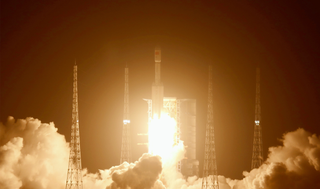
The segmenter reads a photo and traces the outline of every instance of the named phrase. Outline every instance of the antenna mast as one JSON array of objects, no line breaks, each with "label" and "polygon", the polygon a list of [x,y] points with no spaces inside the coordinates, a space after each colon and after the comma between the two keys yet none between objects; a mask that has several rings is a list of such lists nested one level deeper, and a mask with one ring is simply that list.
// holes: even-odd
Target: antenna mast
[{"label": "antenna mast", "polygon": [[129,109],[129,69],[126,65],[125,72],[125,78],[124,97],[124,111],[123,126],[122,139],[121,154],[120,163],[126,162],[130,163],[131,161],[131,151],[130,132],[130,128]]},{"label": "antenna mast", "polygon": [[260,123],[261,119],[261,115],[260,96],[260,69],[261,68],[257,67],[256,72],[256,93],[255,112],[255,121],[254,130],[253,149],[252,160],[251,169],[257,168],[261,166],[263,162],[263,152],[262,133],[262,128]]},{"label": "antenna mast", "polygon": [[72,120],[71,135],[70,150],[69,161],[67,175],[66,185],[66,189],[83,189],[82,174],[81,170],[82,170],[81,160],[80,139],[79,125],[78,104],[78,98],[77,77],[77,66],[75,63],[74,67],[73,78],[73,99]]},{"label": "antenna mast", "polygon": [[210,64],[209,69],[209,74],[208,95],[208,100],[207,121],[206,129],[205,144],[205,150],[204,163],[203,176],[202,185],[202,189],[219,189],[219,184],[218,179],[217,168],[216,153],[215,149],[214,130],[213,109],[213,93],[212,72],[212,67]]}]

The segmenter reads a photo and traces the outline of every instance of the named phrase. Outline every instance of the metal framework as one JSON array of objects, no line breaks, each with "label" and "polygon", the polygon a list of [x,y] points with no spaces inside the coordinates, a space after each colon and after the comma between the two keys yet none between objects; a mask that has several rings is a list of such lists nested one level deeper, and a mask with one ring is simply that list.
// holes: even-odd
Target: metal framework
[{"label": "metal framework", "polygon": [[82,172],[81,173],[82,168],[81,161],[80,138],[79,124],[78,105],[78,98],[77,77],[77,66],[75,63],[74,67],[73,80],[73,99],[72,120],[71,135],[70,150],[69,161],[67,175],[66,185],[66,189],[83,189]]},{"label": "metal framework", "polygon": [[131,161],[131,145],[130,128],[129,109],[129,69],[126,65],[125,72],[125,78],[124,97],[124,113],[123,124],[122,141],[121,152],[120,163],[126,162],[130,163]]},{"label": "metal framework", "polygon": [[260,96],[260,70],[259,66],[256,70],[256,90],[255,115],[254,134],[253,145],[253,149],[252,160],[251,169],[257,168],[261,166],[263,162],[263,152],[262,133],[262,129],[260,121],[261,121],[261,115]]},{"label": "metal framework", "polygon": [[212,67],[210,64],[209,69],[209,74],[208,95],[208,103],[207,122],[206,129],[205,144],[204,165],[203,172],[202,189],[219,189],[219,184],[218,179],[217,168],[216,153],[215,149],[214,130],[213,109],[213,94],[212,73]]},{"label": "metal framework", "polygon": [[[177,123],[176,128],[176,140],[178,144],[180,142],[181,134],[181,109],[180,111],[181,107],[181,100],[178,99],[176,102],[176,125]],[[177,165],[177,169],[180,173],[181,171],[182,162],[180,160]]]},{"label": "metal framework", "polygon": [[[180,111],[181,113],[180,108],[181,101],[180,99],[176,99],[176,97],[164,97],[163,104],[164,111],[165,111],[172,117],[176,120],[176,130],[174,142],[175,144],[176,145],[180,143],[180,133],[181,126],[180,117],[181,119]],[[181,171],[182,162],[180,160],[177,164],[177,169],[180,173]]]},{"label": "metal framework", "polygon": [[148,106],[148,113],[147,111],[148,115],[148,128],[150,124],[152,119],[152,99],[142,99],[145,100],[147,102]]},{"label": "metal framework", "polygon": [[176,97],[164,97],[163,100],[163,108],[165,112],[169,114],[169,116],[174,118],[176,121],[177,115],[177,101]]}]

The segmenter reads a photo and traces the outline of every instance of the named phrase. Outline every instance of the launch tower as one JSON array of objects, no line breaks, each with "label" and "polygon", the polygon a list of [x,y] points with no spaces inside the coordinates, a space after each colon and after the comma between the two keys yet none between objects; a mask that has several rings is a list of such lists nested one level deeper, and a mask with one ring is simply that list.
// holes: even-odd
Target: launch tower
[{"label": "launch tower", "polygon": [[253,149],[252,160],[251,169],[257,168],[261,166],[263,161],[263,156],[262,129],[260,121],[261,121],[261,116],[260,97],[260,69],[259,66],[256,70],[256,90],[255,115],[254,134],[253,145]]},{"label": "launch tower", "polygon": [[219,189],[219,186],[217,170],[217,164],[216,157],[214,131],[213,109],[213,94],[212,73],[212,67],[210,64],[209,69],[209,74],[208,95],[208,101],[207,120],[206,131],[205,142],[205,146],[204,165],[203,172],[202,189]]},{"label": "launch tower", "polygon": [[78,98],[77,77],[77,66],[75,63],[74,67],[73,80],[73,99],[72,120],[71,135],[70,150],[69,161],[67,173],[66,188],[67,189],[83,189],[82,175],[81,171],[82,169],[81,160],[80,139],[79,123],[78,106]]},{"label": "launch tower", "polygon": [[124,97],[124,111],[123,124],[122,139],[121,154],[120,163],[126,162],[130,163],[131,161],[131,149],[130,128],[129,109],[129,69],[126,65],[125,72],[125,78]]},{"label": "launch tower", "polygon": [[177,124],[176,127],[176,133],[174,143],[177,144],[182,140],[186,150],[186,152],[184,157],[185,158],[178,162],[177,166],[177,170],[182,173],[185,177],[198,176],[199,174],[199,162],[196,158],[196,99],[178,99],[175,97],[164,97],[163,102],[163,111],[169,114],[169,116],[175,119]]}]

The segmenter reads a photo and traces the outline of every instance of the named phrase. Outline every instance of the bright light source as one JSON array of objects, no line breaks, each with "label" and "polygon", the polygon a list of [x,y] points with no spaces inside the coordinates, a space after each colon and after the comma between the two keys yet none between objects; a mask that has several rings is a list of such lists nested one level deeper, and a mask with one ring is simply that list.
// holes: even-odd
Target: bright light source
[{"label": "bright light source", "polygon": [[159,155],[164,161],[168,158],[169,158],[171,154],[171,150],[175,143],[176,127],[176,123],[175,119],[171,117],[167,114],[162,113],[162,114],[159,120],[157,115],[155,115],[153,119],[151,121],[149,125],[148,133],[149,145],[149,153],[155,155]]},{"label": "bright light source", "polygon": [[130,120],[123,120],[123,123],[126,124],[130,123]]},{"label": "bright light source", "polygon": [[255,124],[258,125],[259,125],[260,121],[259,123],[259,120],[255,120]]}]

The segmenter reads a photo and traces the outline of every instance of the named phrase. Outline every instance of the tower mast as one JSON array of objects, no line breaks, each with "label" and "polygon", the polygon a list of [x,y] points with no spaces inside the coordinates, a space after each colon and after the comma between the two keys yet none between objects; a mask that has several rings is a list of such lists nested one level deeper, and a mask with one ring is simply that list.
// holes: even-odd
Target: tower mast
[{"label": "tower mast", "polygon": [[214,130],[213,109],[213,93],[212,72],[212,67],[210,64],[209,69],[209,74],[208,95],[208,101],[207,120],[206,131],[205,142],[205,146],[204,165],[203,172],[202,189],[219,189],[219,184],[218,179],[217,168],[216,153],[215,149]]},{"label": "tower mast", "polygon": [[124,113],[123,124],[122,141],[121,152],[120,163],[126,162],[130,163],[131,161],[131,155],[130,128],[129,109],[129,69],[126,65],[125,72],[125,78],[124,97]]},{"label": "tower mast", "polygon": [[260,122],[261,120],[261,115],[260,96],[260,69],[261,68],[257,67],[256,72],[256,89],[255,116],[254,134],[253,145],[253,149],[252,160],[251,169],[257,168],[261,166],[263,161],[263,156],[262,129]]},{"label": "tower mast", "polygon": [[74,66],[73,79],[73,99],[72,120],[71,135],[70,150],[69,161],[67,175],[66,185],[66,189],[83,189],[82,175],[81,171],[82,169],[81,160],[80,139],[79,125],[78,104],[78,98],[77,77],[77,67],[76,62]]}]

